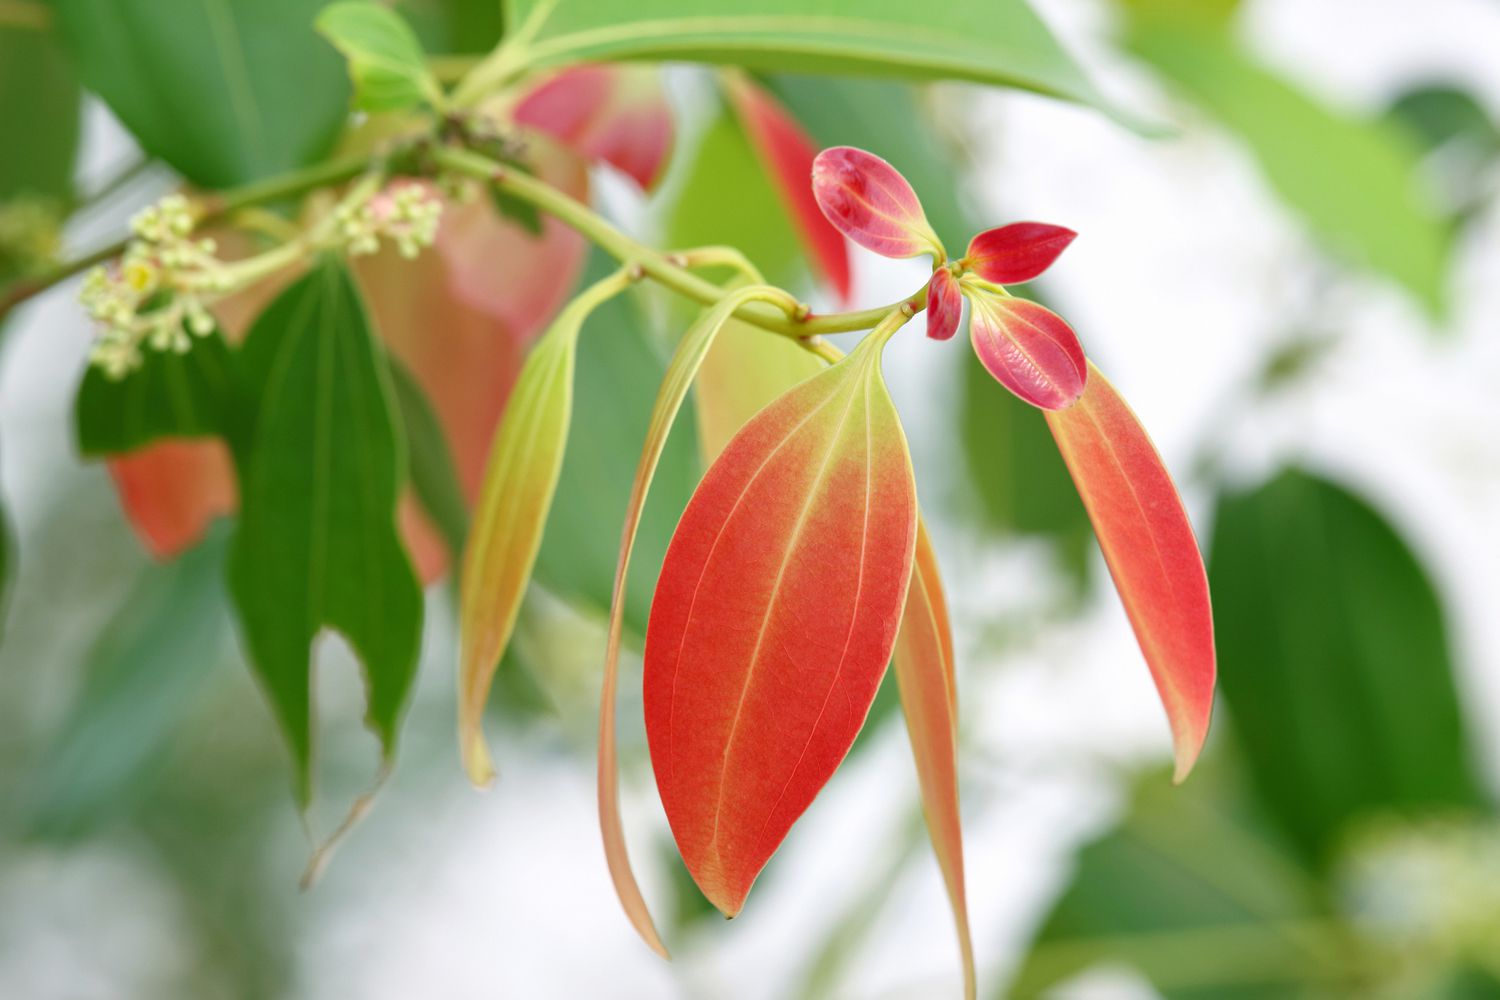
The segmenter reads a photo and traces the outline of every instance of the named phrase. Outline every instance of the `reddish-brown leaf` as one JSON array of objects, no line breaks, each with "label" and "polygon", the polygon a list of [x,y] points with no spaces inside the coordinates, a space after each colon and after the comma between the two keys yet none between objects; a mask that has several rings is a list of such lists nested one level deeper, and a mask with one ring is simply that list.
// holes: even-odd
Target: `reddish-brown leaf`
[{"label": "reddish-brown leaf", "polygon": [[514,121],[552,136],[583,157],[605,161],[633,178],[644,189],[650,190],[659,179],[671,149],[674,129],[670,105],[663,89],[659,69],[652,66],[619,63],[575,66],[559,71],[523,96],[513,112]]},{"label": "reddish-brown leaf", "polygon": [[1039,304],[1009,296],[965,279],[963,286],[971,303],[970,338],[977,356],[993,377],[1022,400],[1045,410],[1056,410],[1070,406],[1084,390],[1089,368],[1076,334],[1063,319]]},{"label": "reddish-brown leaf", "polygon": [[946,268],[938,268],[933,274],[929,282],[926,307],[927,317],[927,337],[940,341],[951,339],[957,331],[961,319],[963,298],[960,292],[958,282]]},{"label": "reddish-brown leaf", "polygon": [[1074,406],[1045,415],[1090,516],[1102,550],[1165,707],[1174,737],[1177,781],[1187,776],[1200,751],[1210,722],[1216,673],[1212,616],[1205,570],[1189,519],[1168,472],[1139,421],[1108,380],[1091,366],[1087,389]]},{"label": "reddish-brown leaf", "polygon": [[171,559],[200,540],[214,519],[235,513],[238,507],[236,484],[228,449],[220,440],[165,440],[110,460],[109,467],[124,513],[154,559]]},{"label": "reddish-brown leaf", "polygon": [[1030,281],[1044,272],[1078,235],[1075,231],[1062,227],[1038,222],[1020,222],[982,232],[971,240],[966,253],[966,260],[971,268],[984,279],[1002,285]]},{"label": "reddish-brown leaf", "polygon": [[817,147],[791,113],[772,95],[742,72],[728,71],[724,74],[725,88],[731,103],[752,145],[785,203],[797,231],[813,263],[841,300],[847,300],[851,292],[851,274],[847,242],[820,211],[810,183]]},{"label": "reddish-brown leaf", "polygon": [[702,891],[728,916],[738,912],[757,874],[846,754],[863,722],[889,659],[909,586],[916,531],[915,491],[903,432],[879,373],[879,338],[871,337],[850,357],[785,394],[750,421],[710,469],[688,505],[665,558],[648,626],[645,656],[645,705],[648,739],[660,793],[682,856]]}]

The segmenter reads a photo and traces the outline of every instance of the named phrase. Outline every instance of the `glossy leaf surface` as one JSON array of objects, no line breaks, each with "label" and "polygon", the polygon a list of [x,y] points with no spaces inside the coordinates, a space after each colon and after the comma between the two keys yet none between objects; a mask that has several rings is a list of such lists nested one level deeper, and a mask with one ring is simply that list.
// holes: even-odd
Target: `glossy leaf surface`
[{"label": "glossy leaf surface", "polygon": [[327,152],[345,116],[349,89],[340,58],[312,27],[323,0],[195,0],[180,2],[119,3],[114,0],[57,0],[58,27],[78,62],[85,84],[105,101],[147,152],[162,158],[193,182],[210,187],[225,187],[295,168]]},{"label": "glossy leaf surface", "polygon": [[1064,320],[1038,303],[997,294],[983,287],[966,286],[971,307],[970,338],[976,355],[992,376],[1020,399],[1047,411],[1058,410],[1071,406],[1082,394],[1091,375],[1078,337]]},{"label": "glossy leaf surface", "polygon": [[975,236],[968,245],[966,257],[975,272],[988,281],[1001,285],[1027,282],[1041,275],[1072,242],[1078,234],[1061,226],[1032,222],[1020,222],[985,231]]},{"label": "glossy leaf surface", "polygon": [[1439,595],[1411,548],[1378,512],[1340,486],[1302,471],[1287,471],[1256,489],[1223,498],[1215,522],[1210,562],[1218,609],[1224,702],[1254,783],[1269,813],[1309,862],[1328,862],[1357,818],[1479,808],[1484,799],[1454,674],[1456,664]]},{"label": "glossy leaf surface", "polygon": [[354,92],[354,106],[360,110],[379,112],[400,110],[425,102],[434,107],[442,107],[443,99],[441,88],[428,72],[422,47],[415,34],[397,12],[377,4],[347,0],[327,6],[317,17],[316,27],[346,58]]},{"label": "glossy leaf surface", "polygon": [[952,632],[936,557],[924,525],[919,520],[912,579],[892,660],[899,688],[921,791],[925,819],[954,913],[962,962],[966,996],[972,1000],[977,991],[974,958],[967,908],[957,774],[957,693]]},{"label": "glossy leaf surface", "polygon": [[683,858],[704,894],[727,916],[737,913],[762,867],[847,753],[867,714],[893,647],[910,580],[916,521],[915,491],[903,433],[880,376],[878,344],[870,337],[854,355],[782,396],[747,425],[711,467],[682,517],[660,577],[645,646],[645,700],[648,740],[661,797]]},{"label": "glossy leaf surface", "polygon": [[598,804],[607,862],[619,897],[634,926],[648,944],[665,957],[667,952],[657,933],[629,864],[619,807],[616,735],[616,694],[620,648],[623,635],[625,588],[635,539],[648,492],[668,436],[706,354],[730,317],[743,303],[766,298],[769,289],[752,287],[727,296],[703,315],[680,341],[658,393],[626,510],[613,589],[601,697],[598,757]]},{"label": "glossy leaf surface", "polygon": [[533,349],[510,396],[493,444],[464,557],[460,609],[459,740],[465,766],[474,783],[487,783],[494,774],[481,729],[482,714],[496,668],[509,641],[538,552],[562,464],[572,406],[574,367],[578,336],[584,321],[597,300],[619,290],[620,282],[608,280],[571,302]]},{"label": "glossy leaf surface", "polygon": [[1097,102],[1095,90],[1024,0],[991,0],[979,17],[967,8],[912,4],[903,0],[842,0],[810,10],[805,0],[742,0],[708,3],[698,0],[592,0],[588,3],[519,0],[508,8],[507,22],[513,33],[523,25],[537,32],[530,48],[533,59],[546,63],[620,59],[677,60],[726,63],[768,70],[894,76],[922,79],[959,78],[1036,90],[1087,102]]},{"label": "glossy leaf surface", "polygon": [[260,676],[293,751],[299,802],[310,801],[312,741],[310,644],[323,628],[335,629],[349,642],[363,663],[367,692],[367,722],[379,738],[387,764],[391,760],[416,665],[423,609],[420,587],[396,531],[396,502],[403,477],[404,453],[387,374],[355,286],[341,266],[323,262],[281,295],[254,325],[241,352],[246,382],[260,402],[251,446],[241,460],[242,510],[230,560],[231,590],[255,670]]},{"label": "glossy leaf surface", "polygon": [[562,70],[524,95],[513,111],[514,121],[548,134],[583,157],[606,162],[635,180],[645,191],[655,187],[670,156],[674,134],[673,117],[657,67],[617,65],[582,65]]},{"label": "glossy leaf surface", "polygon": [[726,72],[724,79],[726,92],[752,146],[779,192],[810,259],[841,300],[847,301],[851,291],[851,275],[847,243],[823,215],[813,194],[811,179],[817,148],[804,129],[775,97],[742,72]]},{"label": "glossy leaf surface", "polygon": [[812,187],[819,208],[833,226],[856,243],[883,256],[901,258],[930,253],[941,258],[942,247],[926,218],[916,193],[895,168],[877,155],[853,147],[835,147],[818,153],[813,165]]},{"label": "glossy leaf surface", "polygon": [[1216,666],[1212,611],[1202,559],[1185,509],[1168,472],[1142,426],[1119,394],[1097,369],[1090,369],[1086,393],[1068,409],[1047,412],[1047,419],[1093,525],[1099,543],[1166,710],[1172,732],[1176,756],[1176,779],[1185,779],[1203,746],[1212,709]]},{"label": "glossy leaf surface", "polygon": [[963,299],[957,282],[950,271],[945,268],[940,268],[933,273],[929,283],[926,308],[927,337],[940,341],[951,339],[956,333],[962,317]]}]

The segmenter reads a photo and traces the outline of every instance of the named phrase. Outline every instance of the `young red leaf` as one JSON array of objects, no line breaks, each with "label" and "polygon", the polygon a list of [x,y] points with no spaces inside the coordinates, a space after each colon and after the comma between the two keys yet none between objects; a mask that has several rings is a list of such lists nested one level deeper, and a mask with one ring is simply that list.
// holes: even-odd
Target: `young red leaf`
[{"label": "young red leaf", "polygon": [[945,881],[957,929],[965,986],[965,997],[973,1000],[977,990],[973,950],[967,910],[957,776],[957,700],[951,627],[936,558],[924,525],[919,521],[912,580],[893,657],[893,663],[916,766],[928,831]]},{"label": "young red leaf", "polygon": [[629,918],[647,944],[663,956],[667,955],[630,867],[619,807],[615,721],[619,654],[623,631],[625,586],[636,534],[652,479],[674,422],[706,354],[735,311],[744,303],[757,300],[783,301],[787,294],[764,286],[753,286],[731,293],[704,314],[682,339],[665,374],[654,405],[627,508],[613,589],[601,699],[598,756],[598,805],[607,863],[618,895]]},{"label": "young red leaf", "polygon": [[160,441],[109,461],[109,468],[125,515],[154,559],[171,560],[201,539],[212,521],[221,516],[231,515],[238,509],[238,497],[232,462],[224,442],[214,439]]},{"label": "young red leaf", "polygon": [[1020,222],[982,232],[972,239],[967,249],[966,260],[975,273],[986,280],[999,284],[1023,283],[1032,280],[1044,272],[1077,236],[1076,232],[1060,226],[1033,222]]},{"label": "young red leaf", "polygon": [[940,341],[951,339],[957,331],[961,319],[963,299],[957,281],[946,268],[940,268],[933,272],[928,288],[926,311],[927,315],[927,337]]},{"label": "young red leaf", "polygon": [[629,279],[617,274],[592,286],[566,307],[530,354],[512,392],[496,435],[466,548],[460,594],[459,736],[465,768],[476,785],[490,781],[493,771],[481,729],[482,715],[496,668],[510,638],[541,544],[543,531],[561,469],[571,414],[573,374],[578,334],[590,310],[622,288]]},{"label": "young red leaf", "polygon": [[851,292],[851,274],[847,243],[823,215],[808,183],[817,150],[815,144],[788,110],[772,95],[741,71],[726,71],[723,78],[729,99],[752,145],[786,204],[795,227],[814,264],[842,300],[847,300]]},{"label": "young red leaf", "polygon": [[709,470],[684,513],[664,561],[648,626],[645,654],[645,705],[648,740],[660,795],[684,861],[704,894],[727,915],[736,915],[760,870],[842,760],[863,723],[891,653],[908,589],[915,542],[916,496],[905,439],[879,370],[881,338],[872,334],[851,356],[785,394],[750,421]]},{"label": "young red leaf", "polygon": [[812,185],[817,204],[828,221],[856,243],[886,257],[901,258],[930,253],[940,261],[944,255],[942,245],[926,218],[918,197],[904,177],[888,162],[873,154],[853,147],[833,147],[818,154],[813,163]]},{"label": "young red leaf", "polygon": [[1174,739],[1177,781],[1186,777],[1201,750],[1210,720],[1216,673],[1212,616],[1206,575],[1192,528],[1174,485],[1152,443],[1132,411],[1102,374],[1090,366],[1088,388],[1073,407],[1045,415],[1086,507],[1108,565],[1167,712]]},{"label": "young red leaf", "polygon": [[673,119],[657,67],[618,63],[574,66],[560,71],[523,96],[513,112],[514,121],[549,134],[585,158],[605,161],[633,178],[643,189],[650,190],[660,178],[673,141]]},{"label": "young red leaf", "polygon": [[964,286],[971,304],[970,335],[976,355],[994,378],[1024,401],[1047,411],[1069,407],[1083,393],[1088,375],[1087,363],[1078,338],[1065,321],[1041,305],[968,283]]}]

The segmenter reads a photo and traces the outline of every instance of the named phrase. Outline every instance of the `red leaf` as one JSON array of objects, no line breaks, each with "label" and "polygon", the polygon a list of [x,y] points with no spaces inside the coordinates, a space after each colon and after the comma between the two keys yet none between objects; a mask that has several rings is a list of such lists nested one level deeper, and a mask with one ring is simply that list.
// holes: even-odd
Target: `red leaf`
[{"label": "red leaf", "polygon": [[838,230],[831,225],[820,210],[809,182],[814,166],[816,145],[786,108],[772,95],[745,74],[727,71],[724,76],[726,93],[752,145],[786,204],[795,227],[816,267],[842,300],[848,301],[852,283],[847,244]]},{"label": "red leaf", "polygon": [[1206,574],[1192,528],[1178,493],[1155,448],[1132,411],[1102,374],[1091,367],[1087,390],[1073,407],[1045,415],[1086,507],[1113,578],[1163,701],[1174,737],[1177,781],[1187,776],[1201,749],[1210,720],[1216,672],[1212,617]]},{"label": "red leaf", "polygon": [[1076,335],[1064,320],[1041,305],[968,283],[964,285],[971,304],[970,337],[977,356],[993,377],[1021,399],[1046,411],[1069,407],[1083,393],[1089,368]]},{"label": "red leaf", "polygon": [[915,535],[915,491],[903,433],[879,372],[879,341],[871,336],[848,358],[784,394],[750,421],[709,470],[684,513],[664,561],[648,626],[645,654],[645,708],[648,739],[659,790],[683,859],[705,895],[728,916],[738,913],[757,874],[844,757],[864,721],[890,656],[910,581]]},{"label": "red leaf", "polygon": [[109,461],[109,468],[125,514],[153,557],[163,561],[174,557],[197,542],[217,517],[234,514],[237,509],[237,489],[230,456],[224,444],[216,439],[162,441]]},{"label": "red leaf", "polygon": [[859,245],[887,257],[900,258],[932,253],[937,261],[944,257],[942,246],[927,220],[917,196],[905,178],[889,163],[874,154],[852,147],[833,147],[818,154],[813,163],[812,184],[817,204],[830,223]]},{"label": "red leaf", "polygon": [[961,319],[963,299],[956,280],[947,268],[940,268],[934,271],[929,283],[927,299],[927,337],[941,341],[951,339],[957,331]]},{"label": "red leaf", "polygon": [[924,525],[919,521],[912,581],[894,652],[893,662],[919,780],[928,831],[945,881],[957,929],[967,997],[972,1000],[977,991],[973,950],[967,909],[957,777],[957,700],[951,627],[936,558]]},{"label": "red leaf", "polygon": [[1003,285],[1030,281],[1044,272],[1077,236],[1076,232],[1060,226],[1033,222],[1021,222],[985,231],[974,237],[969,244],[965,259],[974,272],[988,281]]},{"label": "red leaf", "polygon": [[658,68],[642,65],[610,64],[574,66],[557,73],[523,96],[513,112],[514,121],[551,135],[583,157],[605,161],[633,178],[643,189],[650,190],[660,178],[672,145],[674,126]]}]

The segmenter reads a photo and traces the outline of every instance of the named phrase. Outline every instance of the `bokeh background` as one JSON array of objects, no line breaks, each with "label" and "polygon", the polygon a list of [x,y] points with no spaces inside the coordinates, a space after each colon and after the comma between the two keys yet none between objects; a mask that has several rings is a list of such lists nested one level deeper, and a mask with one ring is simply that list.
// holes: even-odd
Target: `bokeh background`
[{"label": "bokeh background", "polygon": [[[971,901],[984,995],[1086,998],[1500,997],[1500,617],[1500,207],[1500,5],[1490,0],[1260,0],[1183,6],[1179,16],[1101,0],[1036,0],[1039,12],[1143,130],[1055,100],[975,88],[773,77],[767,81],[820,142],[862,144],[905,169],[950,246],[985,226],[1028,217],[1066,225],[1083,234],[1039,287],[1137,408],[1183,488],[1209,562],[1220,639],[1222,696],[1204,764],[1181,789],[1167,782],[1168,730],[1128,626],[1041,420],[985,379],[962,342],[929,343],[914,325],[887,351],[887,371],[907,426],[955,617],[962,712],[961,778]],[[452,591],[431,587],[422,670],[396,776],[312,892],[297,890],[308,849],[276,730],[239,651],[222,590],[223,530],[173,564],[153,564],[125,522],[104,467],[77,457],[71,407],[91,336],[72,283],[31,302],[0,327],[0,465],[9,578],[0,643],[0,998],[36,998],[924,998],[958,995],[958,968],[948,907],[921,825],[915,778],[893,691],[884,691],[856,750],[768,868],[742,917],[726,924],[697,895],[676,858],[650,779],[636,692],[624,702],[625,810],[646,893],[664,914],[677,961],[664,965],[639,943],[614,902],[595,826],[593,752],[602,613],[534,589],[488,723],[502,777],[488,794],[469,788],[454,750]],[[795,237],[706,70],[674,66],[669,77],[680,135],[668,182],[651,198],[602,171],[595,199],[634,231],[663,243],[740,242],[776,278],[806,286]],[[321,831],[372,777],[355,661],[331,638],[319,646]],[[65,242],[77,252],[116,237],[131,212],[176,183],[166,168],[147,166],[70,224]],[[84,191],[106,184],[138,155],[102,103],[86,97],[76,175]],[[921,265],[856,254],[855,306],[887,302],[924,281]],[[641,335],[632,365],[657,365],[683,314],[650,298],[632,305]],[[622,505],[633,452],[564,473]],[[0,30],[4,61],[37,42]],[[643,425],[652,388],[619,404]]]}]

